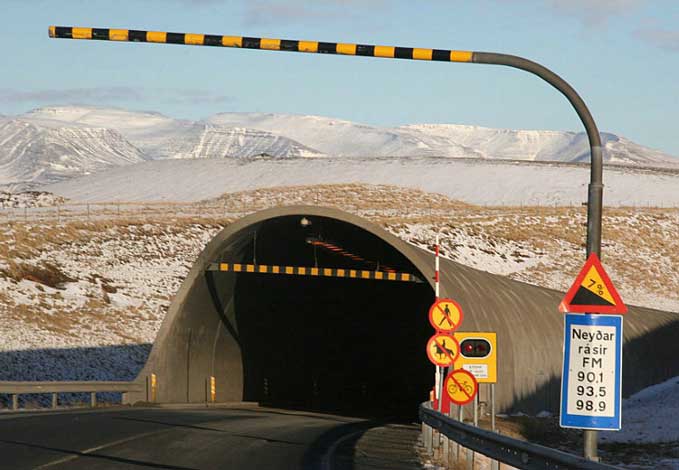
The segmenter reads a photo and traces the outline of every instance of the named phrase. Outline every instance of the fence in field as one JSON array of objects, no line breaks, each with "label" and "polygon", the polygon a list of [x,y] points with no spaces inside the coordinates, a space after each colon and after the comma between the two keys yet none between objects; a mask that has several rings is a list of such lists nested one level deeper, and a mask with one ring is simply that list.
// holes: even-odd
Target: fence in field
[{"label": "fence in field", "polygon": [[[182,218],[231,219],[241,217],[254,211],[270,207],[277,204],[257,202],[251,205],[246,203],[241,205],[220,201],[190,203],[158,202],[108,202],[86,203],[66,203],[57,205],[40,207],[0,207],[0,223],[40,223],[59,224],[77,221],[79,222],[88,221],[125,219],[137,222],[164,220]],[[573,201],[569,204],[559,205],[552,204],[510,205],[486,205],[478,206],[488,209],[506,208],[511,209],[527,209],[532,208],[538,210],[573,208],[581,209],[583,204]],[[622,207],[620,208],[639,211],[658,209],[677,209],[677,207],[649,203]],[[439,215],[433,208],[427,215]],[[317,205],[329,205],[320,201]]]}]

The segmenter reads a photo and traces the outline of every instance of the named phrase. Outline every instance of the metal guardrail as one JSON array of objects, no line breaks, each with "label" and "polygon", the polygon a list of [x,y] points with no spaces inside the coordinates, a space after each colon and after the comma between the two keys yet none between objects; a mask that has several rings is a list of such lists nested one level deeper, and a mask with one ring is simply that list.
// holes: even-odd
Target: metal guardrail
[{"label": "metal guardrail", "polygon": [[31,394],[52,394],[52,408],[57,408],[58,393],[90,393],[90,404],[92,407],[96,406],[96,394],[106,392],[116,392],[120,393],[135,392],[144,392],[144,385],[139,383],[122,381],[45,381],[41,382],[37,381],[20,382],[10,381],[0,381],[0,395],[11,395],[11,408],[15,410],[19,409],[19,404],[18,399],[20,395]]},{"label": "metal guardrail", "polygon": [[425,402],[420,407],[419,414],[422,422],[444,435],[449,439],[468,449],[482,454],[492,459],[521,469],[534,470],[554,470],[569,469],[592,470],[614,470],[619,468],[603,464],[547,447],[522,441],[462,423],[432,409],[430,402]]}]

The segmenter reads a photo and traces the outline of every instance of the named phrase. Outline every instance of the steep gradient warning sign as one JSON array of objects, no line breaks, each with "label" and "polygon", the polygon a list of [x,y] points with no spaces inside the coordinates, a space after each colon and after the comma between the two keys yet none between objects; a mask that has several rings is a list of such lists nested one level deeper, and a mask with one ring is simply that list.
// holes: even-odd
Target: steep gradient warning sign
[{"label": "steep gradient warning sign", "polygon": [[627,307],[623,302],[604,269],[597,255],[592,253],[559,306],[560,312],[623,314],[627,312]]}]

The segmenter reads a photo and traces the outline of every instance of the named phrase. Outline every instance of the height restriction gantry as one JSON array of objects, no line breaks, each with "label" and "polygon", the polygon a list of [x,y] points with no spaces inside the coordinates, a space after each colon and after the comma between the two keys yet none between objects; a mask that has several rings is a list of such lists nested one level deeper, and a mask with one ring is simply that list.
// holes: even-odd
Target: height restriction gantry
[{"label": "height restriction gantry", "polygon": [[568,83],[552,71],[537,63],[518,56],[489,52],[404,47],[328,42],[217,35],[102,28],[49,26],[49,36],[55,38],[128,42],[142,42],[199,46],[211,46],[280,51],[298,52],[430,61],[472,63],[501,65],[524,70],[540,77],[554,87],[566,97],[576,111],[586,130],[590,146],[591,164],[588,204],[587,254],[595,253],[600,256],[601,235],[602,197],[603,193],[602,172],[603,164],[601,140],[596,124],[584,101]]}]

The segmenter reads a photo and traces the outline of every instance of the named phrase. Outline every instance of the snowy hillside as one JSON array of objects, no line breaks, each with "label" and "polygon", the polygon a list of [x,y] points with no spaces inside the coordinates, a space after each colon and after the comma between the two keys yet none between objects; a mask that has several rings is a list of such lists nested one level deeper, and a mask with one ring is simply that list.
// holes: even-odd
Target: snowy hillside
[{"label": "snowy hillside", "polygon": [[173,149],[171,157],[177,159],[245,158],[264,154],[279,158],[299,158],[320,157],[325,155],[285,137],[259,130],[242,128],[231,128],[217,126],[207,123],[193,125],[195,131],[189,135],[184,134],[181,138],[168,140],[168,147]]},{"label": "snowy hillside", "polygon": [[[446,124],[420,124],[389,128],[369,126],[348,121],[315,116],[292,115],[265,113],[222,113],[209,117],[209,121],[216,124],[260,129],[284,135],[327,154],[338,156],[433,156],[442,157],[529,160],[575,162],[588,160],[589,147],[586,135],[582,133],[558,131],[497,129],[474,126]],[[624,138],[608,133],[602,133],[605,160],[614,163],[653,166],[679,167],[679,159],[666,154],[634,143]]]},{"label": "snowy hillside", "polygon": [[451,140],[434,136],[423,136],[397,129],[390,129],[368,126],[347,121],[316,116],[305,116],[263,113],[222,113],[210,117],[208,121],[215,124],[259,129],[287,136],[330,155],[337,156],[379,157],[388,156],[398,157],[407,156],[439,156],[461,158],[482,158],[483,156],[472,148],[466,147]]},{"label": "snowy hillside", "polygon": [[127,165],[142,162],[142,153],[113,129],[86,127],[66,127],[50,128],[19,120],[0,121],[0,184],[13,183],[49,183],[106,169],[113,166]]},{"label": "snowy hillside", "polygon": [[207,122],[196,122],[169,118],[158,113],[148,112],[136,112],[117,109],[81,107],[51,107],[37,109],[23,115],[20,119],[51,128],[91,126],[115,129],[142,151],[147,159],[184,158],[202,158],[249,157],[265,153],[275,157],[297,158],[322,156],[320,152],[306,147],[285,137],[260,130],[218,126]]},{"label": "snowy hillside", "polygon": [[[113,168],[105,172],[46,186],[41,189],[78,201],[193,201],[217,196],[221,193],[272,187],[313,184],[348,183],[387,184],[443,194],[454,199],[481,205],[578,205],[587,199],[588,168],[571,164],[423,158],[377,159],[327,157],[322,159],[253,160],[245,164],[235,159],[151,161],[131,166]],[[604,176],[605,189],[604,200],[607,206],[640,206],[679,207],[679,171],[663,170],[644,170],[619,167],[606,169]]]},{"label": "snowy hillside", "polygon": [[[495,129],[472,126],[445,124],[420,124],[389,128],[365,125],[349,121],[317,116],[259,113],[220,113],[206,119],[207,123],[219,127],[254,129],[271,133],[290,139],[319,153],[335,156],[384,157],[416,156],[563,161],[581,161],[588,152],[587,139],[583,133],[556,131]],[[173,144],[179,139],[191,139],[205,127],[205,123],[174,119],[152,112],[137,112],[118,109],[62,106],[38,109],[22,115],[21,119],[47,126],[76,126],[103,127],[117,130],[150,158],[175,158],[177,150]],[[661,152],[650,149],[613,134],[603,134],[605,159],[619,163],[666,166],[679,166],[679,160]],[[221,158],[224,154],[219,147],[207,158]],[[258,138],[258,133],[247,138]]]}]

